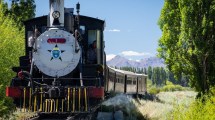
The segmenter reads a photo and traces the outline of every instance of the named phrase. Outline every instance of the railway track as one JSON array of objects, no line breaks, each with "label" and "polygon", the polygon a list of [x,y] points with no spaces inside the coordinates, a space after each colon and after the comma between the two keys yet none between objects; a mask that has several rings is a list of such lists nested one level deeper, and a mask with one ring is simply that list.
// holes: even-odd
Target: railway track
[{"label": "railway track", "polygon": [[98,112],[98,110],[100,106],[101,105],[99,105],[95,106],[94,108],[92,108],[90,112],[73,113],[68,112],[62,113],[46,113],[42,112],[37,114],[37,115],[30,117],[24,120],[92,120],[96,119],[96,116]]},{"label": "railway track", "polygon": [[39,115],[39,114],[35,116],[25,119],[28,120],[93,120],[94,116],[94,114],[97,114],[95,113],[82,113],[70,115],[66,114],[68,115],[59,114],[57,113],[55,114],[47,114]]}]

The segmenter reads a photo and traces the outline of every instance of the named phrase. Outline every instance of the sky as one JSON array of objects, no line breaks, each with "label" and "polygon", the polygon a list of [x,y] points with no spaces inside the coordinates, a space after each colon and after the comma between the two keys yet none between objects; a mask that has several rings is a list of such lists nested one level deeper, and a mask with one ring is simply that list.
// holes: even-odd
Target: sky
[{"label": "sky", "polygon": [[[101,19],[106,21],[106,25],[104,33],[105,47],[106,54],[108,59],[109,59],[116,55],[120,55],[129,59],[135,60],[139,60],[145,57],[156,56],[158,44],[158,41],[161,36],[161,31],[157,23],[160,15],[160,12],[164,4],[164,0],[65,0],[65,8],[75,8],[76,3],[80,3],[81,7],[80,10],[80,14],[83,15]],[[49,14],[49,0],[35,0],[36,6],[36,17]]]}]

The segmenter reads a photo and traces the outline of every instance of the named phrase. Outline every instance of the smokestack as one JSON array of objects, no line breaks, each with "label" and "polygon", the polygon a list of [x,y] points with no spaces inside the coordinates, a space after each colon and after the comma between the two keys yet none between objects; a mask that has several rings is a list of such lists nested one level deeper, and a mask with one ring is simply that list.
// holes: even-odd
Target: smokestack
[{"label": "smokestack", "polygon": [[64,0],[49,0],[50,8],[50,12],[49,19],[50,19],[49,23],[50,25],[48,26],[53,27],[60,27],[58,26],[64,27]]}]

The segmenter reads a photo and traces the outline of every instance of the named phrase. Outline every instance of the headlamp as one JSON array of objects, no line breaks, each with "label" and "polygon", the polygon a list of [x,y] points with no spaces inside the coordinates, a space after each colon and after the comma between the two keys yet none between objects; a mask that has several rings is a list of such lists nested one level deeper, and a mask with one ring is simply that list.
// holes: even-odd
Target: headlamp
[{"label": "headlamp", "polygon": [[60,16],[60,12],[59,11],[55,11],[52,13],[52,17],[55,19],[59,18]]}]

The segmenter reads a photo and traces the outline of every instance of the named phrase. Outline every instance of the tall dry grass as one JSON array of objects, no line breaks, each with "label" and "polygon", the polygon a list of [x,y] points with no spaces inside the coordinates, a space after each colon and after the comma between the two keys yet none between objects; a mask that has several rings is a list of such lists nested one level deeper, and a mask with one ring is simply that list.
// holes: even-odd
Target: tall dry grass
[{"label": "tall dry grass", "polygon": [[141,102],[135,102],[135,104],[142,115],[146,117],[148,119],[162,120],[166,120],[169,118],[169,114],[173,111],[175,106],[182,105],[182,104],[188,106],[195,100],[195,97],[197,93],[192,91],[176,91],[172,92],[161,92],[155,96],[158,97],[158,100],[154,101],[144,100],[138,100]]}]

